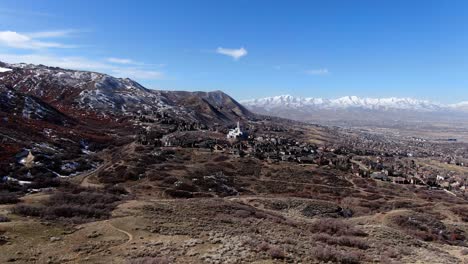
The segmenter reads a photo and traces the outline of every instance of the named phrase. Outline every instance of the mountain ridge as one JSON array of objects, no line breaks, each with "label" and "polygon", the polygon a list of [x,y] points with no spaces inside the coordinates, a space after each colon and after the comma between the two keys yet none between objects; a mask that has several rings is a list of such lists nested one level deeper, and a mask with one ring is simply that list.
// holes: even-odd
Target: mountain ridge
[{"label": "mountain ridge", "polygon": [[148,89],[137,82],[128,78],[118,78],[102,73],[67,69],[22,63],[18,64],[9,64],[0,62],[0,81],[6,88],[17,93],[35,97],[68,115],[77,118],[85,118],[91,114],[98,118],[120,118],[146,114],[168,116],[175,120],[182,120],[189,123],[203,123],[207,124],[222,123],[232,123],[238,120],[253,117],[254,115],[228,95],[220,91],[206,92],[165,91]]},{"label": "mountain ridge", "polygon": [[290,95],[282,95],[278,96],[274,96],[256,99],[242,100],[240,102],[249,108],[264,108],[267,110],[271,110],[277,108],[294,108],[298,109],[303,108],[326,109],[328,110],[333,109],[361,108],[371,110],[409,110],[429,112],[434,111],[447,111],[468,110],[468,102],[462,102],[454,104],[442,104],[426,100],[421,100],[407,97],[401,98],[397,97],[377,98],[351,96],[347,96],[334,99],[329,99],[309,97],[297,97]]}]

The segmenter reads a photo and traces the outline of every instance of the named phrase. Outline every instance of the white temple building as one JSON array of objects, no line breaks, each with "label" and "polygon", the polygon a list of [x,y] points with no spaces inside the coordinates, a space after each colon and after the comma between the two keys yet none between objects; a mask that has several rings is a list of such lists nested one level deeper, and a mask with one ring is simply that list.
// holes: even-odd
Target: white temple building
[{"label": "white temple building", "polygon": [[234,139],[242,137],[243,133],[240,128],[240,124],[238,120],[237,125],[237,127],[233,129],[230,129],[227,135],[227,138],[230,139]]}]

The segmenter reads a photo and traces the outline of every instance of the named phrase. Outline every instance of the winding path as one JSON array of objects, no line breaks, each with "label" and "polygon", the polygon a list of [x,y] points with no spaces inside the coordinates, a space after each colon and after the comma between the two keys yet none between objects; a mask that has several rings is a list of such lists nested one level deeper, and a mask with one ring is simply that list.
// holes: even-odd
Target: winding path
[{"label": "winding path", "polygon": [[81,176],[83,177],[80,182],[80,186],[85,187],[90,187],[97,188],[102,187],[102,185],[94,183],[89,182],[89,178],[92,176],[96,175],[105,167],[105,163],[103,163],[94,170],[83,175]]},{"label": "winding path", "polygon": [[113,228],[119,232],[125,234],[128,238],[128,239],[125,243],[115,246],[116,247],[124,245],[130,243],[134,238],[132,234],[124,230],[117,227],[113,224],[109,221],[111,220],[106,220],[107,223]]}]

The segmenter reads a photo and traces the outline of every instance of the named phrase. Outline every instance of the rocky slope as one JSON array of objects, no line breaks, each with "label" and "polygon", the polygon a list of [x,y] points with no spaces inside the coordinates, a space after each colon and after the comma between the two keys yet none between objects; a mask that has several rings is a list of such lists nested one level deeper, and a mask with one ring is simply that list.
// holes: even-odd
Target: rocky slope
[{"label": "rocky slope", "polygon": [[254,115],[242,105],[221,91],[207,92],[196,92],[174,91],[166,91],[162,94],[178,105],[182,105],[191,110],[197,118],[208,122],[216,120],[226,122],[253,117]]},{"label": "rocky slope", "polygon": [[[98,163],[89,153],[101,150],[109,145],[120,144],[140,138],[159,140],[162,134],[177,131],[204,129],[214,126],[223,127],[233,124],[239,120],[245,120],[256,117],[224,92],[183,92],[150,90],[130,79],[117,78],[104,74],[92,72],[69,70],[41,65],[0,63],[0,143],[0,177],[8,176],[34,182],[39,179],[55,179],[56,175],[69,174],[87,169]],[[30,173],[19,164],[17,154],[30,151],[35,155],[38,164],[34,169],[39,171]],[[75,168],[73,172],[61,170],[62,166]]]},{"label": "rocky slope", "polygon": [[219,91],[210,93],[194,92],[196,93],[185,92],[159,91],[147,89],[138,83],[130,79],[117,78],[104,74],[92,72],[69,70],[41,65],[21,64],[9,64],[1,63],[0,81],[9,90],[26,95],[38,98],[56,108],[65,114],[76,117],[95,115],[101,118],[112,116],[117,117],[160,113],[189,122],[212,122],[227,123],[254,116],[229,96]]},{"label": "rocky slope", "polygon": [[41,120],[59,125],[68,125],[77,123],[72,119],[63,114],[53,107],[37,98],[32,96],[23,94],[13,90],[11,90],[0,84],[0,111],[8,115],[18,116],[27,119]]}]

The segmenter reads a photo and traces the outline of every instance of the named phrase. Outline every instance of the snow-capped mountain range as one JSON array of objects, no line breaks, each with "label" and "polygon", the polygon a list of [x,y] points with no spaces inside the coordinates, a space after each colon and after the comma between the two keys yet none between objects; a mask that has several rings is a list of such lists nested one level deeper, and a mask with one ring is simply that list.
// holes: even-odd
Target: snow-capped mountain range
[{"label": "snow-capped mountain range", "polygon": [[309,122],[331,125],[340,125],[383,124],[402,124],[408,122],[453,122],[468,121],[468,102],[462,102],[455,104],[442,104],[425,100],[421,100],[410,98],[399,98],[395,97],[387,98],[362,98],[355,96],[348,96],[335,99],[311,98],[296,97],[289,95],[282,95],[271,97],[240,101],[245,107],[255,113]]},{"label": "snow-capped mountain range", "polygon": [[468,111],[468,102],[463,102],[455,104],[442,104],[429,101],[410,98],[399,98],[395,97],[385,98],[363,98],[355,96],[348,96],[335,99],[311,98],[297,97],[289,95],[281,95],[279,96],[269,97],[258,99],[247,100],[241,101],[242,104],[251,109],[262,109],[266,112],[281,109],[312,110],[341,110],[354,108],[354,109],[377,110],[406,110],[422,112],[451,111]]}]

